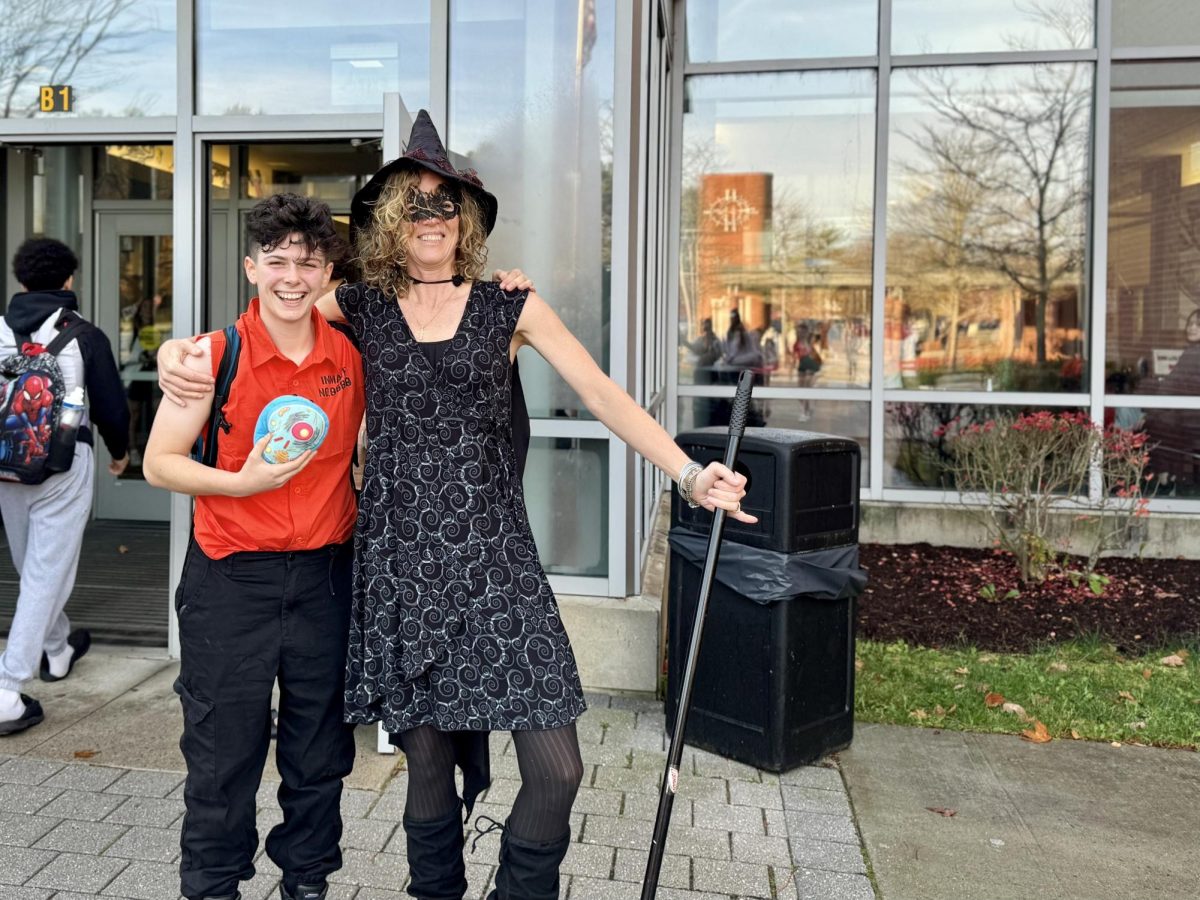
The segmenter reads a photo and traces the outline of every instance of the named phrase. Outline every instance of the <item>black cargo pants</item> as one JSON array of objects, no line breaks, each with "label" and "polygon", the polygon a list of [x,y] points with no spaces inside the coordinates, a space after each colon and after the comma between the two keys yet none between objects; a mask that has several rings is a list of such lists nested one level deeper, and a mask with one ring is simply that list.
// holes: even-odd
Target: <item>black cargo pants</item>
[{"label": "black cargo pants", "polygon": [[270,711],[273,682],[278,680],[281,692],[276,757],[282,783],[277,794],[284,818],[267,836],[266,853],[284,873],[285,883],[317,883],[341,866],[340,842],[342,826],[339,808],[343,778],[351,771],[354,757],[353,728],[343,722],[344,669],[351,600],[352,545],[347,544],[300,552],[242,552],[214,561],[192,542],[176,596],[182,666],[175,687],[182,700],[184,725],[180,744],[188,771],[184,792],[186,811],[182,826],[181,892],[187,899],[231,894],[256,872],[252,861],[257,849],[256,796],[269,746]]}]

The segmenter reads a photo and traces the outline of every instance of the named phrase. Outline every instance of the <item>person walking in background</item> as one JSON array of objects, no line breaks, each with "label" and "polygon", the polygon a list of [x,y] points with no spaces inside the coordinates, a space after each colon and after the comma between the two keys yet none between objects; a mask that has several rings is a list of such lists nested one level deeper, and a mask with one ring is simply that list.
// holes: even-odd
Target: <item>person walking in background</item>
[{"label": "person walking in background", "polygon": [[[74,585],[85,526],[90,517],[94,485],[93,424],[113,457],[107,471],[117,477],[128,465],[129,413],[123,384],[107,337],[78,314],[78,300],[71,287],[79,261],[68,246],[51,238],[36,238],[25,241],[14,254],[13,273],[22,290],[12,297],[0,328],[0,360],[19,354],[34,357],[54,347],[59,333],[73,335],[55,354],[65,397],[80,388],[87,399],[87,410],[80,419],[70,466],[35,485],[0,481],[0,511],[20,584],[15,614],[0,662],[0,736],[17,733],[44,721],[41,703],[20,691],[37,671],[44,682],[65,679],[91,644],[87,629],[72,630],[64,609]],[[38,375],[7,381],[3,405],[11,414],[13,428],[44,429],[47,445],[56,400],[51,385]]]}]

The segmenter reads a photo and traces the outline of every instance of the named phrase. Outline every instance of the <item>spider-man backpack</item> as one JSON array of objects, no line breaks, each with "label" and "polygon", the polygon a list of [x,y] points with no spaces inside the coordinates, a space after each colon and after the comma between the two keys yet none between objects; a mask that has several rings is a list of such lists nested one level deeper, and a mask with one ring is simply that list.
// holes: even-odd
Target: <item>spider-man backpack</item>
[{"label": "spider-man backpack", "polygon": [[70,467],[70,461],[62,468],[52,469],[48,462],[57,432],[66,390],[65,379],[56,357],[88,324],[70,312],[63,314],[56,326],[59,332],[47,346],[33,343],[29,334],[15,333],[18,352],[0,361],[0,481],[40,484],[51,475]]}]

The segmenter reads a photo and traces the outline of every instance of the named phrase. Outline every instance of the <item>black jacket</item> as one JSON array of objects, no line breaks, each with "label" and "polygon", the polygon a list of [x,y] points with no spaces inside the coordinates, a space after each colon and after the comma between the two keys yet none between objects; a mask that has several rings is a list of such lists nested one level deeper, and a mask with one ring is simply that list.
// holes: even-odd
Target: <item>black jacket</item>
[{"label": "black jacket", "polygon": [[[113,460],[120,460],[128,451],[130,418],[125,388],[107,335],[89,323],[78,334],[77,341],[84,363],[84,382],[88,398],[89,418],[100,434]],[[63,290],[51,291],[36,291],[14,294],[4,318],[9,327],[17,334],[31,334],[41,327],[47,318],[59,308],[78,312],[78,302],[74,292]],[[78,439],[92,445],[93,439],[89,428],[82,428]]]}]

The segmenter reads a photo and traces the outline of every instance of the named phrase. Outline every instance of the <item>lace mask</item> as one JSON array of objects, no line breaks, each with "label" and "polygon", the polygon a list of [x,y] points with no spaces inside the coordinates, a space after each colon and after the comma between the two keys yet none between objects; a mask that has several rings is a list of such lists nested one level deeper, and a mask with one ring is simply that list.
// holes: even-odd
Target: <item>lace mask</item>
[{"label": "lace mask", "polygon": [[434,192],[424,192],[418,189],[412,191],[408,205],[408,217],[411,222],[420,222],[436,218],[448,221],[458,217],[461,207],[461,194],[457,186],[440,184]]}]

